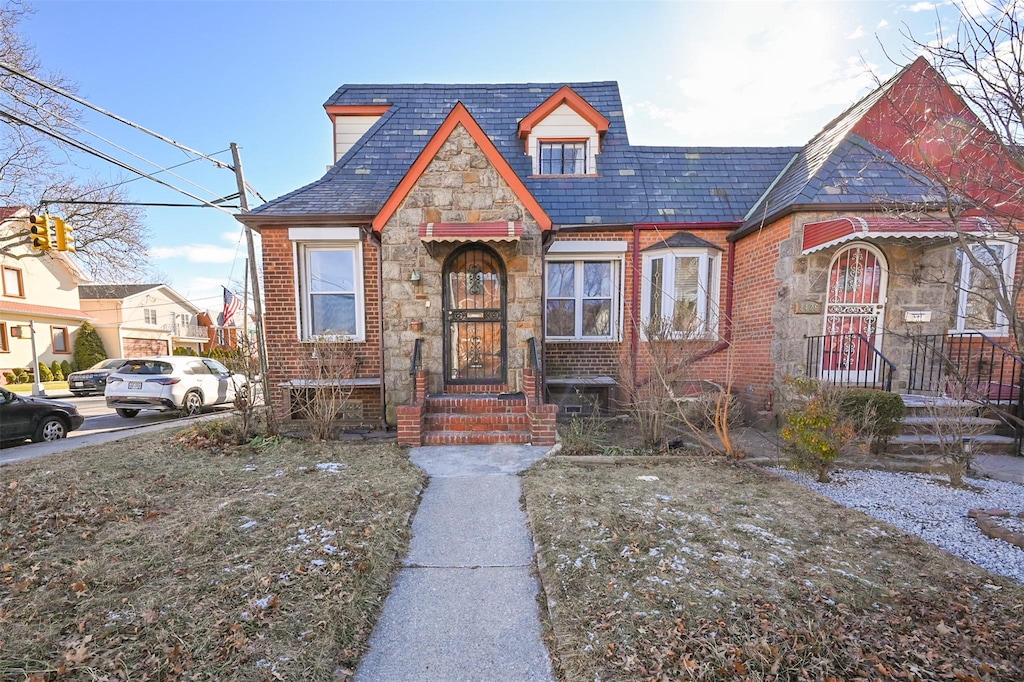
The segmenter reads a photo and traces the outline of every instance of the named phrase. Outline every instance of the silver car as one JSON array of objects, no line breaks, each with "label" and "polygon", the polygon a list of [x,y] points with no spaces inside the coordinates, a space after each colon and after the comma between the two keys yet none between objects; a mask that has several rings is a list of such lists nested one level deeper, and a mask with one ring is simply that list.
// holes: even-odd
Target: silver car
[{"label": "silver car", "polygon": [[105,394],[107,406],[114,408],[120,417],[134,418],[141,410],[179,411],[184,417],[199,414],[205,407],[234,402],[237,397],[248,397],[248,389],[245,376],[233,372],[214,359],[191,356],[157,356],[129,360],[107,379]]}]

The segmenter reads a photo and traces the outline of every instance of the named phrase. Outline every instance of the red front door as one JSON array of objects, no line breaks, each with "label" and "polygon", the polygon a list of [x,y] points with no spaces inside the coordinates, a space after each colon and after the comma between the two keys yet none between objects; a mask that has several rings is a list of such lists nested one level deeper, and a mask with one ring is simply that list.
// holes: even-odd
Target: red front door
[{"label": "red front door", "polygon": [[880,350],[881,334],[883,325],[886,278],[884,260],[881,254],[867,245],[855,245],[845,248],[836,255],[830,267],[824,322],[824,344],[822,358],[822,378],[843,383],[860,383],[873,381],[878,366],[872,348]]}]

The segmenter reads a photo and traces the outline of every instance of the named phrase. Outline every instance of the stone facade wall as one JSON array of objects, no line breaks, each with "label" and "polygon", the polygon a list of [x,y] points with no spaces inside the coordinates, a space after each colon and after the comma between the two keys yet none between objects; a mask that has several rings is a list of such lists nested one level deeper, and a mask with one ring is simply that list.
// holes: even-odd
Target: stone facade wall
[{"label": "stone facade wall", "polygon": [[[897,366],[892,390],[903,391],[907,386],[910,350],[906,335],[943,334],[954,326],[956,246],[947,240],[933,239],[884,239],[862,242],[871,244],[884,255],[887,281],[882,347],[878,349]],[[825,308],[830,264],[840,250],[858,242],[849,242],[806,255],[801,252],[804,225],[837,217],[832,213],[806,213],[792,217],[790,235],[779,234],[779,255],[774,268],[778,288],[773,316],[775,333],[772,349],[776,383],[788,375],[800,376],[806,373],[807,346],[806,337],[824,334],[824,313],[796,314],[796,304],[811,301]],[[905,319],[907,311],[931,311],[931,321],[926,323],[907,323]]]},{"label": "stone facade wall", "polygon": [[[430,374],[429,392],[443,392],[443,368],[442,271],[445,260],[461,244],[444,242],[423,243],[418,235],[421,223],[469,223],[495,221],[523,221],[523,236],[516,242],[488,243],[504,262],[507,280],[506,308],[508,329],[507,346],[508,390],[520,391],[528,338],[540,335],[542,320],[542,264],[540,227],[462,125],[456,128],[382,230],[384,376],[389,421],[393,421],[396,406],[408,403],[412,394],[411,359],[416,338],[421,338],[422,367]],[[421,275],[418,284],[409,280],[414,270]]]}]

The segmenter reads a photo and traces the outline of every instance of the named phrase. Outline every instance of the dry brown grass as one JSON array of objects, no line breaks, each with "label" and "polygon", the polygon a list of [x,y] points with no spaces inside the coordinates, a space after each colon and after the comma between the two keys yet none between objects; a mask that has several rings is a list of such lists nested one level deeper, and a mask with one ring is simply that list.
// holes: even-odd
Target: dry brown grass
[{"label": "dry brown grass", "polygon": [[335,679],[353,667],[365,646],[395,567],[408,542],[408,515],[414,511],[423,477],[392,444],[311,443],[298,441],[263,441],[258,447],[229,445],[210,429],[184,441],[213,447],[191,449],[173,436],[141,437],[0,468],[0,679],[45,679],[114,680],[127,679]]},{"label": "dry brown grass", "polygon": [[551,608],[553,653],[566,680],[626,680],[726,679],[747,680],[1019,680],[1024,679],[1024,589],[886,525],[765,472],[705,458],[689,457],[667,464],[586,467],[559,461],[541,463],[523,477],[529,519],[541,554],[541,578]]}]

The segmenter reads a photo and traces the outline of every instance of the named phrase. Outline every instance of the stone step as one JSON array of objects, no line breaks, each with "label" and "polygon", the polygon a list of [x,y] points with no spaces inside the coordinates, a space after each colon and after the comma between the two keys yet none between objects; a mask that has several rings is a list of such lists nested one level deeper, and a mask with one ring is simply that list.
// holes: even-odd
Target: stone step
[{"label": "stone step", "polygon": [[[955,440],[950,436],[942,437],[932,434],[920,434],[916,435],[899,435],[891,439],[888,444],[887,452],[893,455],[905,454],[910,455],[939,455],[939,449],[943,443],[951,443]],[[987,434],[971,438],[971,446],[974,454],[1013,454],[1015,439],[1010,436]]]},{"label": "stone step", "polygon": [[511,430],[530,430],[530,417],[525,412],[519,413],[468,413],[464,414],[444,413],[428,413],[424,415],[423,430],[427,432],[438,431],[488,431]]},{"label": "stone step", "polygon": [[526,444],[531,442],[531,435],[529,431],[511,430],[497,431],[425,431],[422,435],[422,445],[467,445],[490,444]]},{"label": "stone step", "polygon": [[999,419],[971,416],[961,418],[920,415],[921,416],[908,416],[903,419],[902,426],[902,432],[906,435],[933,434],[937,432],[949,434],[957,432],[980,435],[993,433],[1003,425]]},{"label": "stone step", "polygon": [[424,407],[426,414],[527,414],[527,408],[526,397],[521,393],[515,394],[441,394],[427,396]]}]

